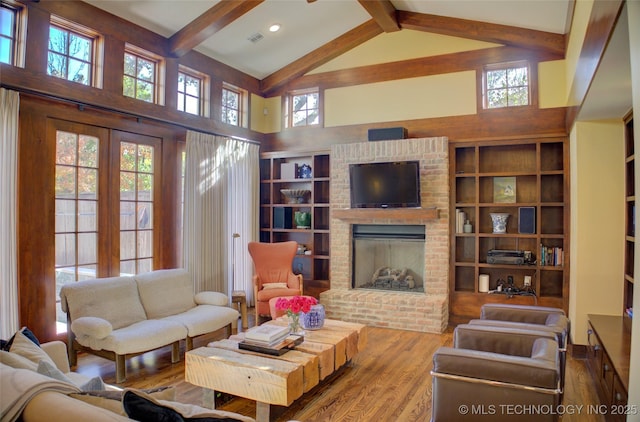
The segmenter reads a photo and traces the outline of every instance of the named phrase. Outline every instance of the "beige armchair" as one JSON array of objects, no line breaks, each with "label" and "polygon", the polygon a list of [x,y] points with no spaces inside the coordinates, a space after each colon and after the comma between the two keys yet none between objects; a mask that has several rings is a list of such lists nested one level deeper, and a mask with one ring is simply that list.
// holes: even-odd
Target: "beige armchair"
[{"label": "beige armchair", "polygon": [[560,402],[560,367],[557,341],[553,334],[536,331],[470,325],[457,326],[454,332],[454,347],[442,347],[434,353],[432,376],[432,421],[506,421],[519,420],[558,421],[557,412],[542,412],[531,414],[531,418],[523,418],[522,412],[538,409],[554,409]]},{"label": "beige armchair", "polygon": [[481,309],[481,318],[472,320],[468,324],[499,327],[514,328],[530,330],[537,330],[551,333],[555,335],[559,346],[561,370],[561,387],[564,392],[564,386],[566,363],[566,355],[570,334],[570,321],[565,315],[564,311],[558,308],[534,306],[503,304],[484,304]]}]

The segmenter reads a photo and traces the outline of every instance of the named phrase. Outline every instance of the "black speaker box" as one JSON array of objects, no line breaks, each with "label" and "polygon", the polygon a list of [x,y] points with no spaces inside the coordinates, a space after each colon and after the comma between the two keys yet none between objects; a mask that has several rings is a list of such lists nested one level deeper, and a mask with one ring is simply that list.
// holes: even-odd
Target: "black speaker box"
[{"label": "black speaker box", "polygon": [[407,129],[402,127],[395,127],[391,128],[369,129],[368,132],[368,141],[394,140],[405,139],[407,138]]},{"label": "black speaker box", "polygon": [[536,230],[535,225],[536,216],[535,218],[535,207],[519,207],[518,225],[518,229],[520,234],[535,234]]},{"label": "black speaker box", "polygon": [[293,224],[292,213],[292,207],[274,207],[273,228],[291,229]]}]

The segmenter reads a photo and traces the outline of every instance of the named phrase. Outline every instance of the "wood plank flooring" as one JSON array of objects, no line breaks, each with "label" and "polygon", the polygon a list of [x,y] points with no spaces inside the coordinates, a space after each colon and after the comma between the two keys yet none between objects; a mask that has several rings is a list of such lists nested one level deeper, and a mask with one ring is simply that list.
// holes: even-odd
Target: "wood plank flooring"
[{"label": "wood plank flooring", "polygon": [[[441,335],[368,327],[368,343],[366,349],[358,354],[347,367],[322,382],[288,407],[272,406],[270,419],[275,422],[294,420],[308,422],[319,421],[429,421],[431,416],[431,381],[432,355],[441,346],[450,345],[452,341],[452,329]],[[184,381],[184,360],[172,365],[170,357],[172,348],[168,347],[127,360],[127,379],[120,387],[147,388],[162,386],[174,386],[176,390],[176,399],[182,402],[202,405],[203,390]],[[585,360],[568,357],[564,404],[568,411],[562,418],[562,422],[604,422],[603,416],[587,413],[587,406],[599,403],[593,382],[589,375]],[[115,366],[112,362],[92,355],[80,354],[76,371],[92,376],[99,375],[108,383],[115,384]],[[255,402],[237,397],[223,396],[226,402],[219,405],[220,409],[255,417]],[[208,342],[224,338],[223,330],[194,340],[194,347],[205,346]],[[568,414],[581,405],[585,406],[580,413]],[[253,316],[248,318],[252,326]]]}]

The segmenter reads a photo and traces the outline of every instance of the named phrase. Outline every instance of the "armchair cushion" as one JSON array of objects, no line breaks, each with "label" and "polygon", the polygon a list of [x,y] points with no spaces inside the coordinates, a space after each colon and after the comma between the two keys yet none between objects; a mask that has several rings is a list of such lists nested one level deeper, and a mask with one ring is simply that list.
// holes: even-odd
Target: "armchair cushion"
[{"label": "armchair cushion", "polygon": [[484,351],[514,356],[530,357],[535,341],[540,338],[544,338],[552,340],[557,343],[556,337],[553,333],[549,333],[538,331],[467,324],[457,325],[454,331],[454,347],[464,349]]},{"label": "armchair cushion", "polygon": [[288,288],[288,286],[286,282],[271,282],[267,283],[263,283],[262,285],[262,289],[264,290],[277,289],[284,289]]},{"label": "armchair cushion", "polygon": [[434,372],[467,377],[472,378],[545,388],[556,389],[558,381],[557,363],[555,356],[557,352],[557,344],[554,340],[544,339],[537,339],[529,356],[513,356],[483,351],[445,347],[440,348],[434,355]]},{"label": "armchair cushion", "polygon": [[499,320],[539,324],[545,324],[548,316],[551,314],[556,314],[565,315],[564,310],[557,308],[536,306],[501,304],[484,304],[481,309],[481,319]]},{"label": "armchair cushion", "polygon": [[90,336],[99,339],[103,339],[109,336],[114,329],[109,321],[96,317],[80,317],[73,321],[71,325],[71,328],[73,332],[80,336]]}]

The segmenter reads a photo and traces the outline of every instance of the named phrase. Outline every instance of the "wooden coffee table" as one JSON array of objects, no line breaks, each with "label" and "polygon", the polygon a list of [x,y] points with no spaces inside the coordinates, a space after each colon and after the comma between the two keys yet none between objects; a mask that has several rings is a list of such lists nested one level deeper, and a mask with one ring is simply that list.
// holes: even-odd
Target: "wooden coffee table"
[{"label": "wooden coffee table", "polygon": [[[313,331],[307,330],[302,344],[280,356],[273,356],[239,349],[238,344],[243,338],[242,333],[225,340],[210,343],[205,347],[201,347],[187,352],[185,356],[185,381],[210,390],[223,392],[256,401],[256,422],[269,422],[270,404],[288,406],[324,379],[349,362],[360,351],[366,347],[367,338],[365,325],[326,319],[323,329]],[[264,323],[267,324],[286,325],[288,321],[284,317]]]}]

